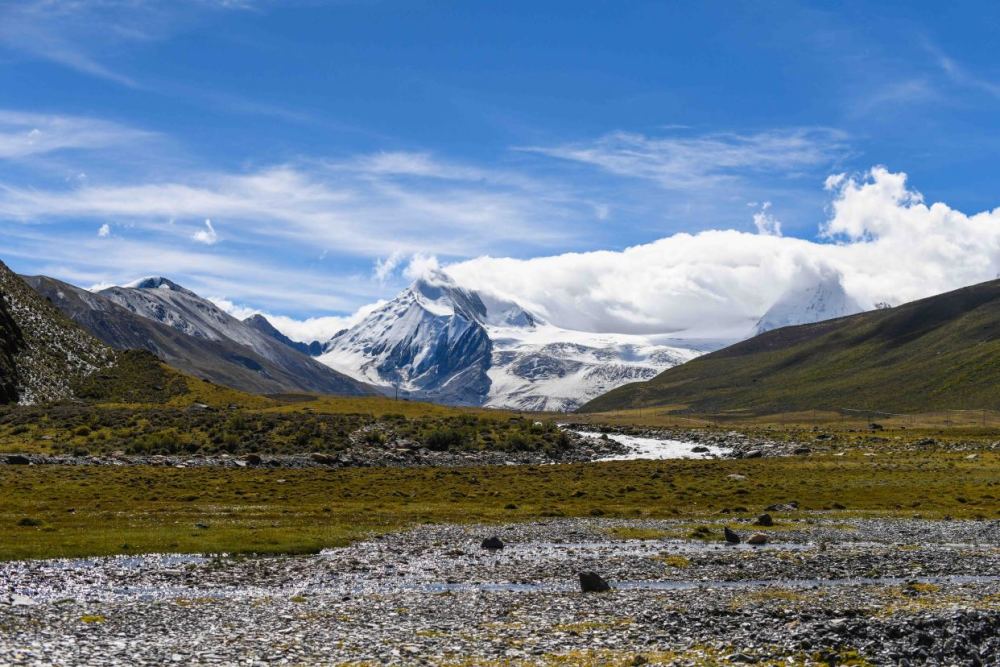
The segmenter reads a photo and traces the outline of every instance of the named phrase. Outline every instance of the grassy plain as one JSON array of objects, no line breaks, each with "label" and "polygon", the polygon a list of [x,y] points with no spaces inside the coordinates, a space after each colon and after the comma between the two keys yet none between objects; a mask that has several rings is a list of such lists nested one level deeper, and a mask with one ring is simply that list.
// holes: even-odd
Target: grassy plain
[{"label": "grassy plain", "polygon": [[[819,515],[837,517],[872,515],[972,518],[1000,518],[1000,454],[983,450],[970,460],[966,451],[889,449],[872,454],[853,449],[844,455],[710,461],[646,461],[563,465],[450,468],[239,469],[127,466],[0,466],[0,559],[63,557],[142,552],[308,552],[345,543],[372,533],[428,522],[510,522],[566,516],[673,518],[696,523],[716,518],[752,516],[770,504],[797,500],[799,512],[775,514],[777,519]],[[734,480],[727,476],[736,473],[746,478]]]}]

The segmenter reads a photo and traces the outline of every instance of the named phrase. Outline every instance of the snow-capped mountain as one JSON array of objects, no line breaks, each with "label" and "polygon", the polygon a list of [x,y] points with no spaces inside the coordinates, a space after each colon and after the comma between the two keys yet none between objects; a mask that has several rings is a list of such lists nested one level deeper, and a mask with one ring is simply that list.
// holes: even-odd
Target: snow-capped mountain
[{"label": "snow-capped mountain", "polygon": [[572,331],[556,327],[513,302],[462,288],[443,272],[435,272],[419,280],[361,322],[327,342],[319,360],[344,373],[389,391],[398,389],[414,397],[459,404],[538,410],[567,410],[624,383],[651,378],[663,370],[698,355],[692,350],[656,344],[646,337]]},{"label": "snow-capped mountain", "polygon": [[852,315],[865,310],[845,290],[842,284],[840,275],[834,271],[827,270],[818,273],[809,280],[796,285],[785,292],[765,313],[756,323],[755,334],[760,334],[770,330],[793,325],[805,324]]},{"label": "snow-capped mountain", "polygon": [[337,335],[324,345],[324,352],[318,359],[336,370],[377,386],[399,389],[416,397],[457,404],[482,405],[489,393],[490,382],[487,374],[490,364],[491,342],[483,326],[487,318],[487,308],[478,295],[461,289],[442,273],[418,280],[388,303],[371,313],[355,326]]}]

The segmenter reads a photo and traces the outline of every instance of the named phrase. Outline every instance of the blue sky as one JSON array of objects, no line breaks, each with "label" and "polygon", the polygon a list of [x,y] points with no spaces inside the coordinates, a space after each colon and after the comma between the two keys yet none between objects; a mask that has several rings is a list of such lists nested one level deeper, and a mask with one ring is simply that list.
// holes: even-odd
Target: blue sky
[{"label": "blue sky", "polygon": [[450,265],[484,256],[523,259],[642,246],[678,233],[724,230],[773,235],[775,219],[785,237],[825,244],[865,241],[822,233],[838,194],[823,186],[830,174],[864,175],[875,164],[906,175],[924,198],[970,214],[997,206],[995,155],[1000,147],[1000,63],[994,52],[1000,9],[995,3],[585,2],[356,2],[220,0],[7,0],[0,9],[0,258],[22,273],[47,273],[83,285],[123,282],[144,274],[166,274],[202,293],[291,317],[346,314],[405,285],[413,256]]}]

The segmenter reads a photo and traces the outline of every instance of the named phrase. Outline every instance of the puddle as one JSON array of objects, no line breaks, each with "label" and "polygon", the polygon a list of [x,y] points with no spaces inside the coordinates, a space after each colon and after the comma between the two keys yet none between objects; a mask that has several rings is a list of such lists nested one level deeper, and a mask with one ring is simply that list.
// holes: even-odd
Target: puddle
[{"label": "puddle", "polygon": [[[604,434],[610,439],[623,445],[629,449],[628,453],[603,457],[596,459],[598,461],[646,460],[691,459],[704,459],[721,457],[729,453],[725,448],[689,441],[669,440],[639,437],[613,433],[603,434],[599,432],[581,431],[573,431],[585,437],[601,438]],[[707,451],[693,451],[695,447],[707,449]]]},{"label": "puddle", "polygon": [[195,554],[142,554],[133,556],[118,556],[72,559],[57,559],[44,561],[47,567],[54,569],[67,571],[86,570],[111,566],[118,569],[127,570],[153,569],[157,570],[191,564],[199,564],[209,561],[211,557]]}]

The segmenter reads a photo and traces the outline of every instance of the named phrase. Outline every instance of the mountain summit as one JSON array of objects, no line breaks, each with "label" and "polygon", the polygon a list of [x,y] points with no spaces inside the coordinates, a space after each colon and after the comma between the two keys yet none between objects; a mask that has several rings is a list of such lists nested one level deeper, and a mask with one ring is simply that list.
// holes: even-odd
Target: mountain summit
[{"label": "mountain summit", "polygon": [[755,330],[757,334],[783,327],[811,323],[856,314],[864,309],[844,290],[839,272],[827,269],[821,271],[813,272],[786,291],[764,314],[757,323]]}]

